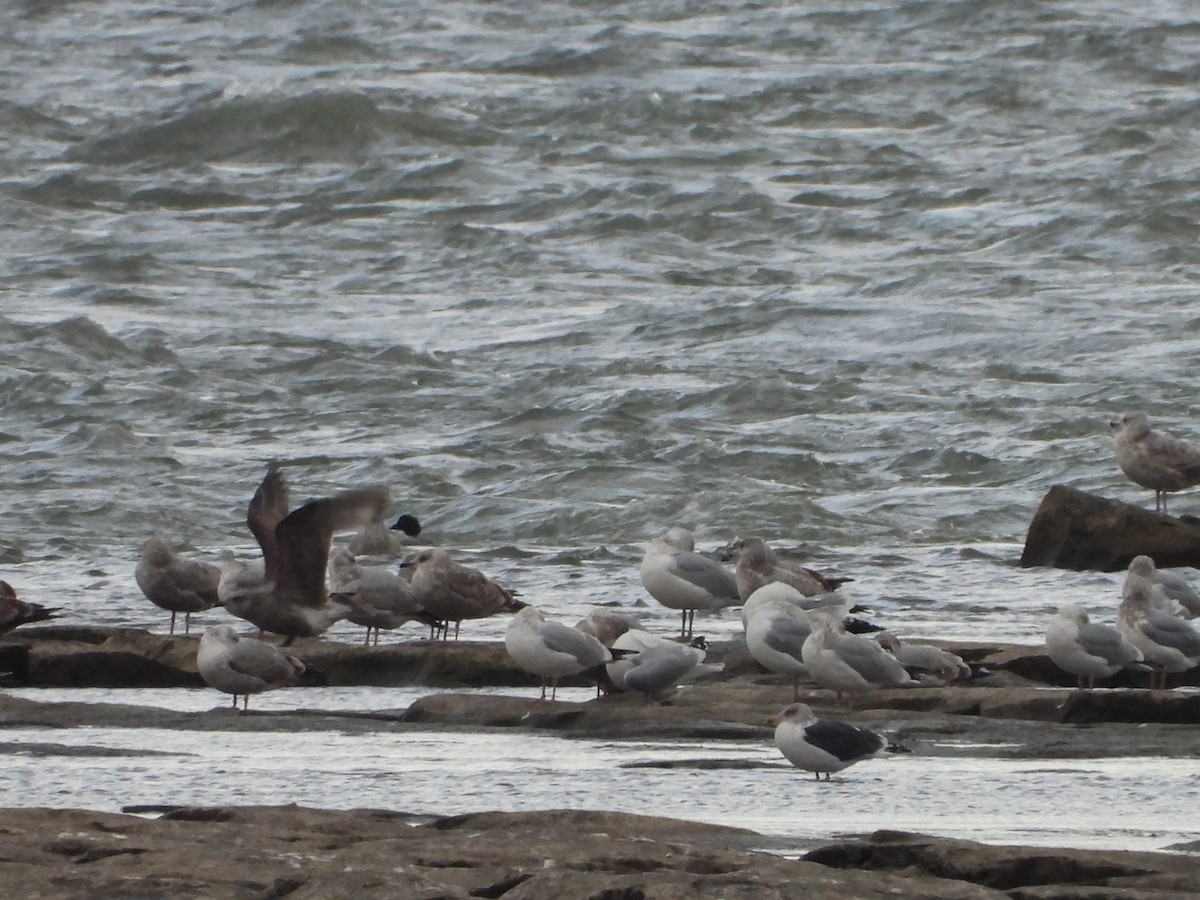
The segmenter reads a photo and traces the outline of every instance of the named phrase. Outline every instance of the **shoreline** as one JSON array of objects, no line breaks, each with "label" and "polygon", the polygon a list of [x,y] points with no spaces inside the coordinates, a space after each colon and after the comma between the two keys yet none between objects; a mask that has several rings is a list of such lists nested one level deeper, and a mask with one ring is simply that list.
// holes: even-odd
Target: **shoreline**
[{"label": "shoreline", "polygon": [[500,896],[508,900],[565,900],[589,898],[817,898],[921,897],[966,900],[1009,897],[1051,900],[1097,896],[1136,898],[1199,896],[1192,855],[1164,852],[1062,850],[985,844],[893,831],[830,841],[810,850],[753,831],[669,818],[585,810],[480,813],[441,817],[417,817],[386,810],[322,810],[292,805],[268,807],[179,807],[156,811],[157,817],[66,809],[5,809],[5,866],[0,867],[0,888],[6,897],[83,896],[98,898],[141,896],[232,898],[404,897],[414,900]]}]

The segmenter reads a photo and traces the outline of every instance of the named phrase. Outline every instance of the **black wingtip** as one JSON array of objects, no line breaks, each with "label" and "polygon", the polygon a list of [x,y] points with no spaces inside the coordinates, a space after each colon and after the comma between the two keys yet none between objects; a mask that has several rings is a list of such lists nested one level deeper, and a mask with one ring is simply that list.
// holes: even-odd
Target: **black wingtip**
[{"label": "black wingtip", "polygon": [[855,634],[864,634],[886,630],[881,626],[876,625],[868,621],[852,617],[847,617],[844,621],[845,628],[848,633]]},{"label": "black wingtip", "polygon": [[891,742],[890,741],[884,748],[886,752],[893,753],[911,753],[912,751],[908,748],[902,745]]},{"label": "black wingtip", "polygon": [[421,531],[421,525],[416,517],[408,514],[401,514],[395,523],[388,527],[392,530],[397,530],[401,531],[410,537],[415,537],[419,535]]}]

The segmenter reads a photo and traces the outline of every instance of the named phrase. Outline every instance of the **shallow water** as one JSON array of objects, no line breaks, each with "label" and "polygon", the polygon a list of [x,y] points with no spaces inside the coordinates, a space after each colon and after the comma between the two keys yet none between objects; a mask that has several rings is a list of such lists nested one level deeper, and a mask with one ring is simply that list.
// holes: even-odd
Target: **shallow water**
[{"label": "shallow water", "polygon": [[[0,326],[5,352],[0,364],[0,575],[27,598],[64,606],[64,621],[165,628],[131,578],[140,542],[152,533],[201,558],[254,554],[244,508],[269,460],[285,464],[295,500],[378,481],[427,526],[422,537],[520,590],[523,599],[571,622],[597,603],[642,604],[652,627],[670,629],[675,617],[646,598],[635,571],[644,543],[674,523],[692,527],[704,548],[753,532],[855,582],[847,590],[901,636],[1038,641],[1050,611],[1071,600],[1110,620],[1119,576],[1016,569],[1026,526],[1045,491],[1057,482],[1148,505],[1151,496],[1123,479],[1112,458],[1107,420],[1134,406],[1185,437],[1200,435],[1190,362],[1200,347],[1195,120],[1200,22],[1191,3],[969,0],[874,4],[651,0],[618,3],[322,2],[94,0],[88,3],[13,3],[0,8]],[[738,615],[728,611],[702,621],[714,637],[737,633]],[[468,622],[470,638],[496,639],[505,624]],[[1171,509],[1194,512],[1195,496],[1179,495]]]},{"label": "shallow water", "polygon": [[[1043,760],[904,754],[864,762],[820,783],[787,765],[769,741],[614,741],[565,739],[542,733],[503,729],[452,731],[381,725],[379,732],[315,731],[301,734],[85,727],[72,729],[8,728],[2,736],[6,751],[0,782],[0,803],[6,806],[80,807],[113,810],[140,805],[276,804],[279,800],[332,808],[378,807],[432,816],[498,809],[590,808],[675,817],[735,826],[809,842],[891,828],[998,843],[1121,849],[1159,849],[1200,835],[1200,795],[1192,759],[1134,758]],[[397,709],[417,698],[417,690],[286,689],[253,698],[256,709]],[[200,712],[213,709],[214,694],[207,691],[24,691],[18,693],[31,699],[134,703]],[[687,759],[760,763],[762,768],[656,768],[630,764],[676,763]],[[567,690],[564,698],[584,700],[591,691]],[[946,739],[938,751],[954,750],[958,743]]]}]

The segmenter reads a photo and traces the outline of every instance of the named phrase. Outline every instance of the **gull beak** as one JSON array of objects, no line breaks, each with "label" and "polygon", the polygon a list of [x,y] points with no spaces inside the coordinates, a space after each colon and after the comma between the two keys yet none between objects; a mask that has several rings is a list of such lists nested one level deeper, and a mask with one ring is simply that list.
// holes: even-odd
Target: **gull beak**
[{"label": "gull beak", "polygon": [[764,724],[773,727],[778,725],[780,721],[780,717],[777,715],[769,715],[764,720]]}]

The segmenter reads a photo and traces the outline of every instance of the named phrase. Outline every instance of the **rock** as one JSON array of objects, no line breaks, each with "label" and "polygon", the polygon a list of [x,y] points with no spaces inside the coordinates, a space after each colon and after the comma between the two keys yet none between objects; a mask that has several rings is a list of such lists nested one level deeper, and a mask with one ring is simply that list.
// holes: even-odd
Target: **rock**
[{"label": "rock", "polygon": [[[1195,858],[1155,852],[1097,851],[998,846],[891,831],[879,831],[866,840],[834,844],[807,853],[804,859],[830,866],[879,871],[913,871],[948,879],[959,880],[1007,892],[1013,897],[1060,897],[1107,896],[1127,898],[1164,896],[1166,892],[1194,896],[1198,890]],[[1085,894],[1075,889],[1085,885],[1093,890]],[[1018,888],[1041,888],[1035,894]],[[1111,895],[1095,889],[1112,889]]]},{"label": "rock", "polygon": [[[195,665],[199,636],[165,635],[134,628],[53,626],[20,630],[0,639],[0,661],[8,660],[9,682],[41,687],[204,687]],[[418,641],[369,647],[317,639],[296,640],[289,651],[302,659],[311,671],[308,683],[342,685],[479,687],[489,685],[538,685],[537,679],[514,665],[500,643]],[[561,683],[580,685],[587,681],[563,679]]]},{"label": "rock", "polygon": [[913,872],[863,872],[838,869],[762,851],[795,847],[748,831],[664,818],[586,811],[482,813],[413,824],[403,816],[383,811],[324,811],[288,806],[269,808],[222,808],[220,817],[194,814],[165,820],[74,810],[9,810],[5,817],[5,865],[0,868],[0,893],[9,898],[78,896],[101,899],[135,896],[203,897],[207,898],[288,897],[292,900],[385,897],[430,898],[503,897],[507,900],[573,900],[577,898],[731,898],[810,898],[814,900],[906,896],[971,900],[1005,896],[987,888]]},{"label": "rock", "polygon": [[1195,895],[1195,859],[1181,854],[1004,847],[897,832],[878,832],[866,839],[843,841],[804,852],[796,843],[747,830],[652,816],[578,810],[470,814],[427,820],[385,810],[329,811],[283,806],[266,807],[179,808],[169,819],[76,810],[21,809],[6,811],[0,890],[8,898],[79,896],[105,900],[133,896],[229,898],[441,898],[502,897],[506,900],[575,900],[579,898],[688,900],[692,898],[850,900],[857,898],[911,897],[993,900],[1009,897],[1155,897]]},{"label": "rock", "polygon": [[1055,485],[1046,493],[1028,529],[1020,564],[1026,567],[1045,566],[1077,570],[1116,571],[1126,568],[1133,557],[1143,554],[1152,557],[1158,567],[1200,566],[1200,525],[1180,518],[1159,515],[1148,509],[1100,497],[1062,485]]}]

